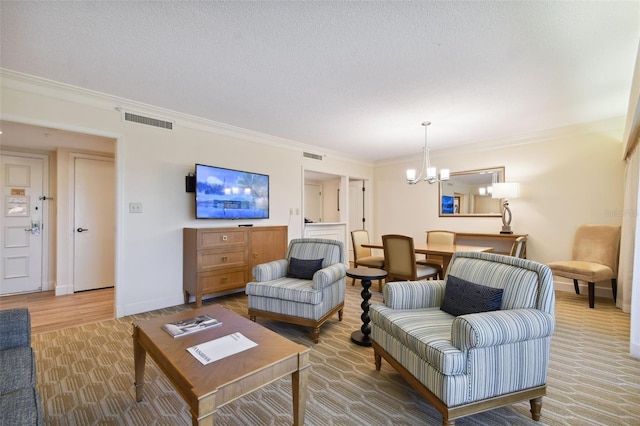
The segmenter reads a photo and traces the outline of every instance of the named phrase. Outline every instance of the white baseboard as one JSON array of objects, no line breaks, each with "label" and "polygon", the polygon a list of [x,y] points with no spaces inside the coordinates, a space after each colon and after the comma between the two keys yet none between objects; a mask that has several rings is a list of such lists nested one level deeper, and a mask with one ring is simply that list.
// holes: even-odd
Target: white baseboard
[{"label": "white baseboard", "polygon": [[57,284],[59,285],[55,285],[55,294],[56,296],[72,294],[74,293],[73,285],[69,284],[65,285]]}]

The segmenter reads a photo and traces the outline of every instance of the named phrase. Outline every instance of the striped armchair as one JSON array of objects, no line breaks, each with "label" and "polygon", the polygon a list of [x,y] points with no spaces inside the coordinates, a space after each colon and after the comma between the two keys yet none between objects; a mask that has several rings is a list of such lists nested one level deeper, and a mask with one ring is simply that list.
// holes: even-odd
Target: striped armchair
[{"label": "striped armchair", "polygon": [[[248,298],[248,313],[251,320],[256,321],[256,317],[263,317],[313,328],[313,341],[318,344],[321,325],[337,312],[340,322],[342,318],[346,288],[346,256],[343,243],[335,240],[307,238],[291,239],[285,259],[278,260],[255,266],[253,270],[255,281],[247,284],[246,291]],[[307,260],[322,260],[320,268],[308,279],[286,277],[291,272],[290,264],[292,259]]]},{"label": "striped armchair", "polygon": [[551,340],[555,324],[554,306],[555,302],[552,274],[547,266],[529,260],[487,253],[460,252],[453,255],[446,277],[452,276],[488,287],[503,289],[500,309],[494,311],[454,316],[440,309],[448,281],[442,280],[388,283],[384,288],[384,305],[370,306],[371,333],[376,369],[380,370],[382,357],[390,364],[443,415],[443,425],[455,425],[455,419],[524,400],[530,400],[532,418],[539,421],[543,397],[546,393],[546,382]]}]

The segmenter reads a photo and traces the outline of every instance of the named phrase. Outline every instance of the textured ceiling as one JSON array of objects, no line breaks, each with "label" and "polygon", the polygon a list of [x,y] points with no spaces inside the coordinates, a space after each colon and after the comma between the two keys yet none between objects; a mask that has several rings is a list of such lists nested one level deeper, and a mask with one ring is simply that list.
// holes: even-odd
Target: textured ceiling
[{"label": "textured ceiling", "polygon": [[1,1],[0,6],[0,67],[121,97],[370,160],[419,153],[425,137],[421,122],[429,119],[429,147],[434,148],[472,143],[626,115],[632,76],[640,35],[640,2],[576,2],[546,1],[524,2],[380,2],[336,1],[300,2],[274,1],[250,2],[43,2]]}]

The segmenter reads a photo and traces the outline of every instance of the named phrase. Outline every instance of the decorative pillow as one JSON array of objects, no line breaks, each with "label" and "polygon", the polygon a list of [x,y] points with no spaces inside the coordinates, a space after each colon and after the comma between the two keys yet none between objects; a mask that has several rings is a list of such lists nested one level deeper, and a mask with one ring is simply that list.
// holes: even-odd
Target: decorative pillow
[{"label": "decorative pillow", "polygon": [[494,288],[473,283],[448,274],[444,297],[440,309],[454,316],[483,312],[499,310],[501,306],[503,293],[503,289]]},{"label": "decorative pillow", "polygon": [[313,277],[314,273],[322,268],[323,259],[314,259],[310,260],[304,259],[299,259],[292,257],[289,262],[289,267],[288,272],[286,276],[290,278],[295,278],[311,280]]}]

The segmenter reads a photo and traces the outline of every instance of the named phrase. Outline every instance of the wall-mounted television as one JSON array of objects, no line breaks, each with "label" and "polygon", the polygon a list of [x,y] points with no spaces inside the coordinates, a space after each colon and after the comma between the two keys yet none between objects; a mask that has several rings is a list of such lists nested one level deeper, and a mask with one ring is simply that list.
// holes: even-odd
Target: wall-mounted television
[{"label": "wall-mounted television", "polygon": [[196,219],[264,219],[269,218],[269,176],[267,175],[200,164],[195,164],[196,184],[195,193]]}]

